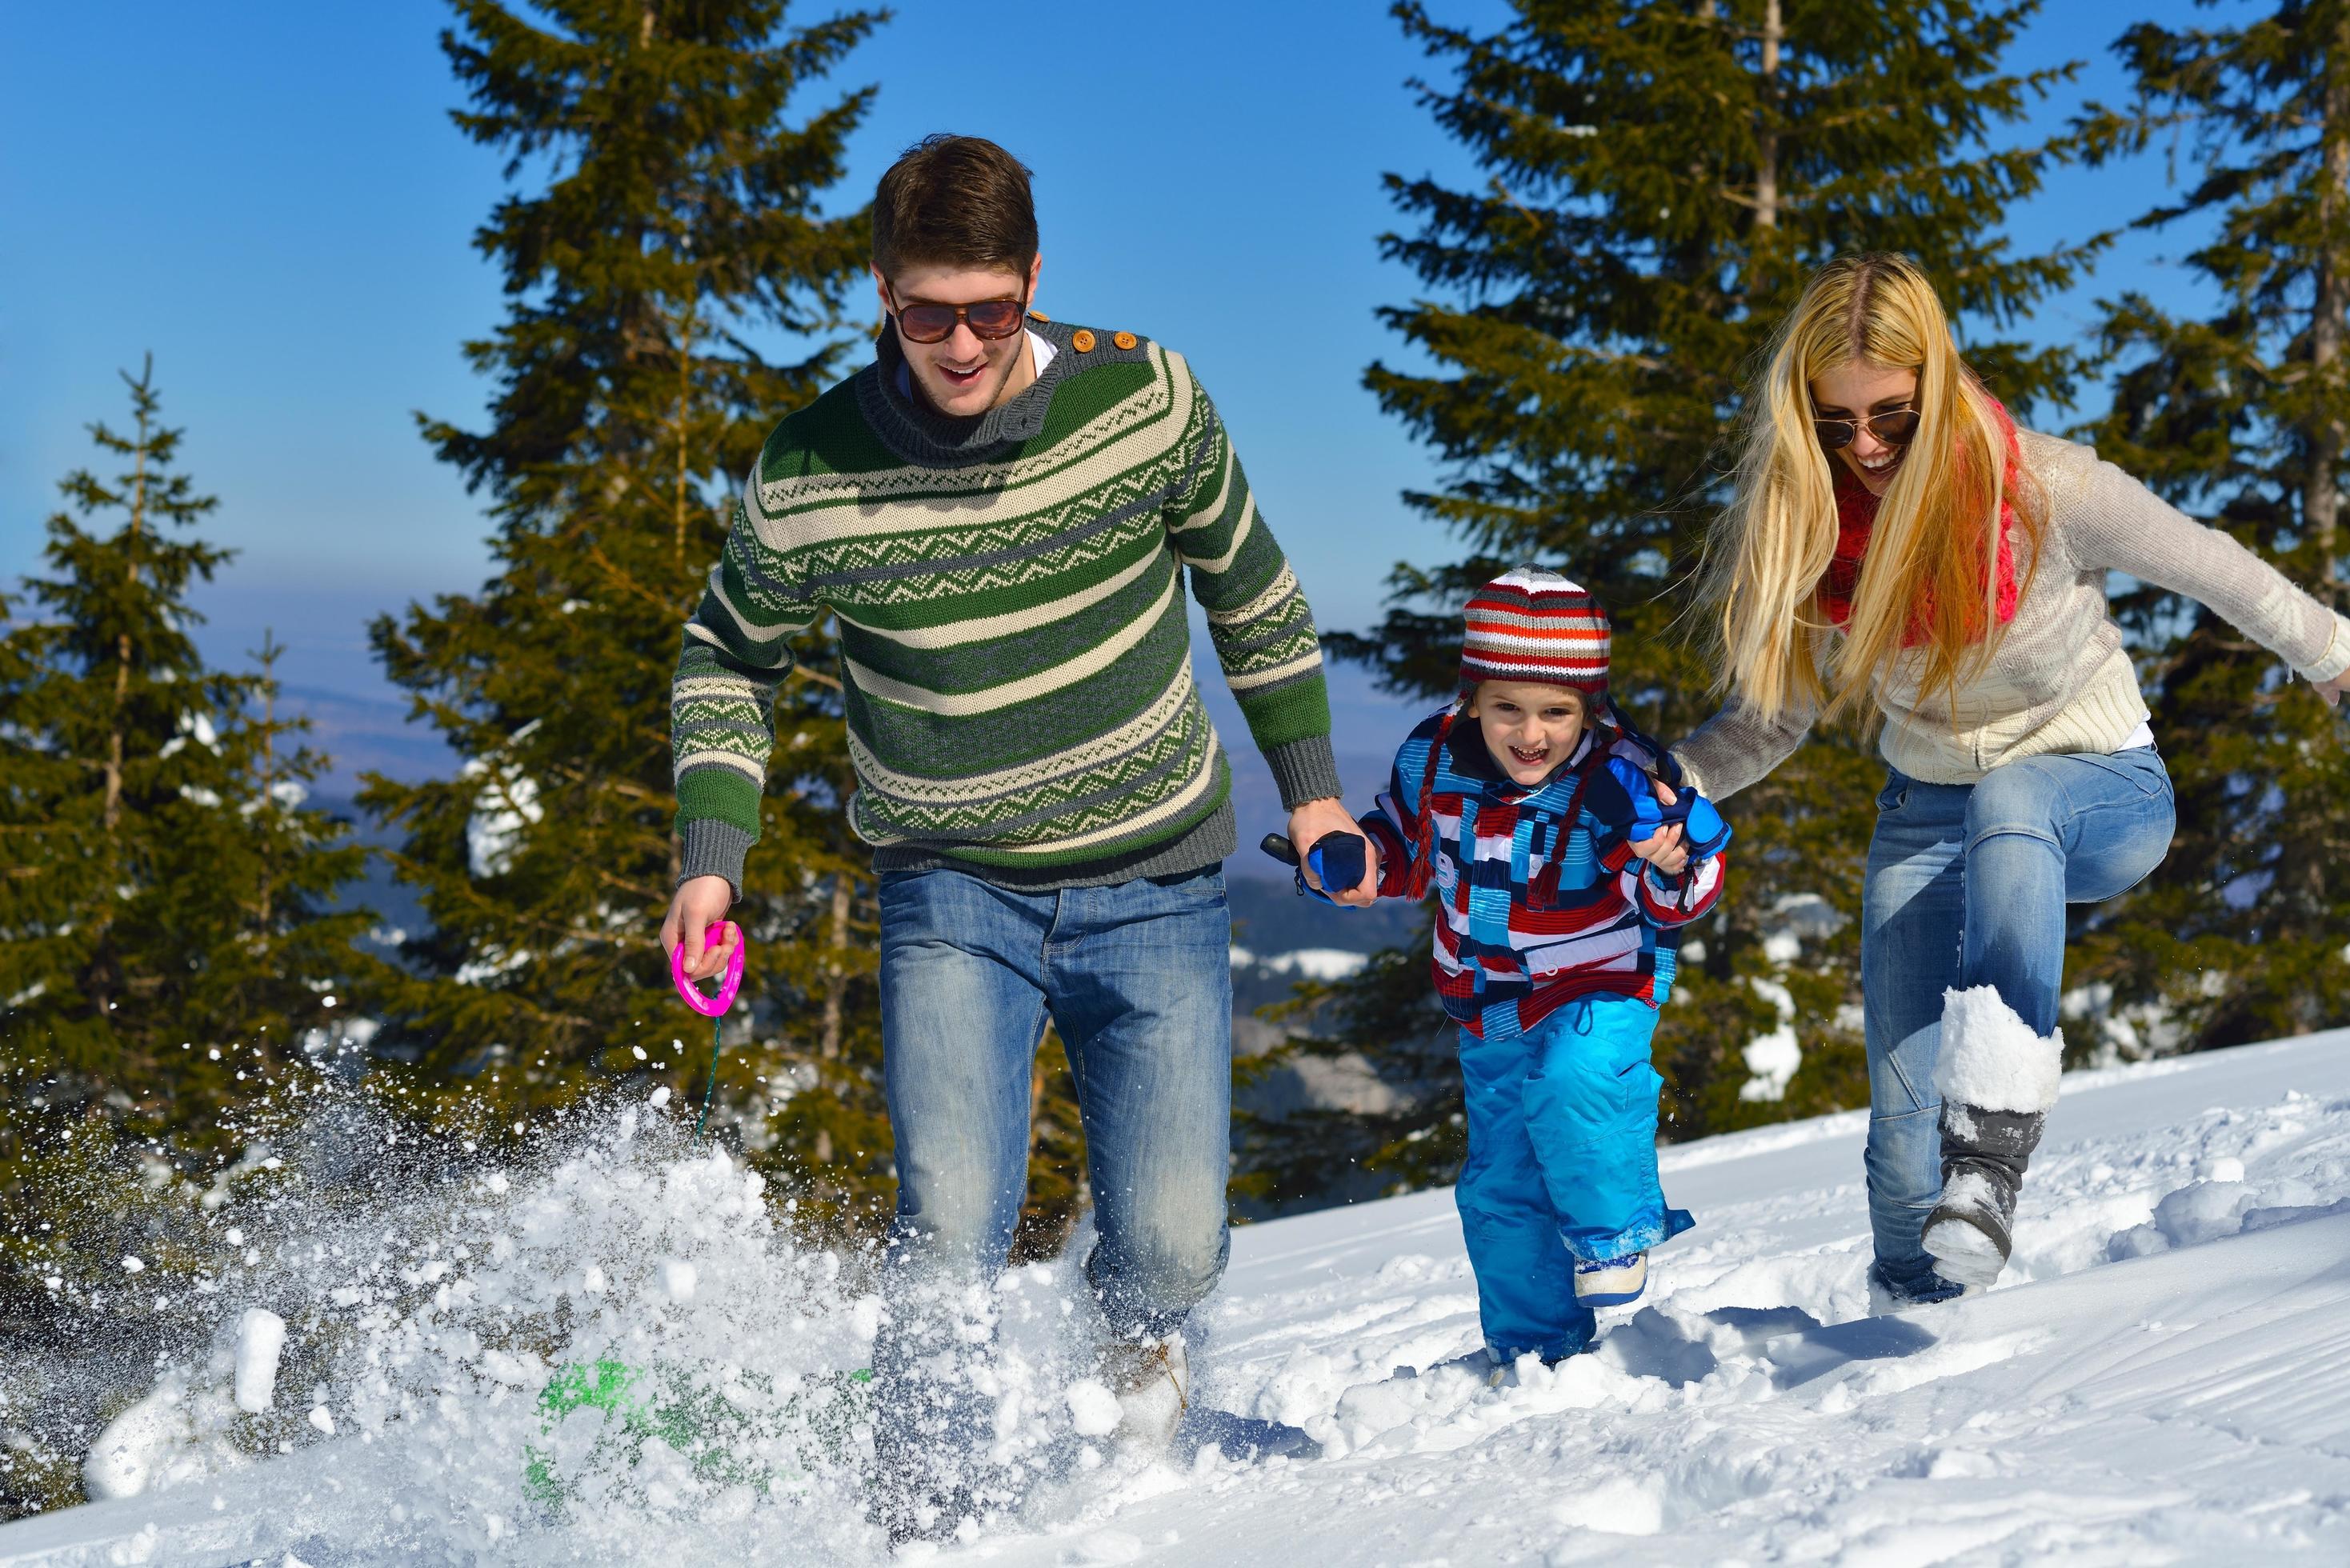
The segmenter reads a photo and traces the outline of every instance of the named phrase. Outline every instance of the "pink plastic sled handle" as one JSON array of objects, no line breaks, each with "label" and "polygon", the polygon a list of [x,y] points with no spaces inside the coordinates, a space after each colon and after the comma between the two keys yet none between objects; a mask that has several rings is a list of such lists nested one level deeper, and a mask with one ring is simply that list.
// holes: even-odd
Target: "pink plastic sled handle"
[{"label": "pink plastic sled handle", "polygon": [[686,974],[687,949],[681,939],[671,953],[672,980],[680,996],[689,1006],[704,1016],[715,1017],[723,1014],[734,1001],[743,975],[746,946],[738,927],[732,922],[723,922],[705,932],[704,951],[713,942],[733,941],[732,952],[721,981],[718,994],[713,998],[702,994]]}]

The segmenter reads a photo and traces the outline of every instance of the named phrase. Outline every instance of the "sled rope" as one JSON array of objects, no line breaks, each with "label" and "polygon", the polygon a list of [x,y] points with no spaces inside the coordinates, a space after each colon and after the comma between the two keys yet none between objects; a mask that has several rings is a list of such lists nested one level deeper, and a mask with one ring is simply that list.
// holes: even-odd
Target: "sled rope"
[{"label": "sled rope", "polygon": [[711,1061],[703,1096],[693,1134],[694,1146],[698,1148],[702,1142],[717,1078],[722,1041],[721,1020],[716,1016],[712,1017],[712,1044]]},{"label": "sled rope", "polygon": [[712,1042],[711,1063],[693,1136],[695,1147],[702,1143],[713,1097],[723,1044],[723,1018],[737,996],[743,974],[746,945],[740,929],[730,922],[723,922],[705,935],[704,951],[712,940],[723,943],[732,940],[733,949],[715,997],[706,996],[685,975],[686,944],[682,940],[671,952],[672,981],[677,992],[689,1007],[711,1019]]}]

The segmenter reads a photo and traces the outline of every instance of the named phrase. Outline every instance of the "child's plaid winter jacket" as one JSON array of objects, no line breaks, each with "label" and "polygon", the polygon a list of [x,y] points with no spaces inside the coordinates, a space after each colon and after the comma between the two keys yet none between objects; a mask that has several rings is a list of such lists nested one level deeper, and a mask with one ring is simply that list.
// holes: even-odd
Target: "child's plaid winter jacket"
[{"label": "child's plaid winter jacket", "polygon": [[[1440,899],[1432,959],[1436,986],[1446,1013],[1478,1037],[1530,1031],[1559,1005],[1577,996],[1604,992],[1661,1004],[1675,973],[1680,927],[1710,912],[1723,888],[1723,857],[1693,862],[1678,877],[1661,875],[1630,850],[1634,789],[1648,788],[1642,768],[1656,766],[1659,754],[1640,740],[1605,727],[1587,727],[1574,754],[1544,784],[1530,789],[1509,781],[1494,764],[1473,722],[1447,726],[1440,711],[1418,725],[1398,753],[1380,810],[1361,821],[1380,853],[1380,896],[1402,896],[1421,840],[1422,813],[1431,816],[1432,884]],[[1441,735],[1443,747],[1431,777],[1428,762]]]}]

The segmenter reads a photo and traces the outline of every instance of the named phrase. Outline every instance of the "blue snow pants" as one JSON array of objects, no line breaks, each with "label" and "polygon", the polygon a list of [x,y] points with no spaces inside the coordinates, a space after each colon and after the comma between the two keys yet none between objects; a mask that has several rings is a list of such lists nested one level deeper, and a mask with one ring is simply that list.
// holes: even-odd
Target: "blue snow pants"
[{"label": "blue snow pants", "polygon": [[1660,1079],[1649,1061],[1656,1011],[1638,999],[1598,994],[1566,1002],[1528,1034],[1516,1032],[1514,1005],[1497,1006],[1486,1016],[1484,1038],[1461,1031],[1459,1044],[1467,1113],[1468,1153],[1455,1190],[1466,1246],[1478,1284],[1482,1324],[1488,1349],[1504,1360],[1533,1351],[1548,1362],[1586,1349],[1596,1329],[1594,1314],[1577,1303],[1572,1280],[1575,1262],[1608,1261],[1647,1250],[1691,1226],[1690,1214],[1666,1206],[1659,1184],[1655,1143]]}]

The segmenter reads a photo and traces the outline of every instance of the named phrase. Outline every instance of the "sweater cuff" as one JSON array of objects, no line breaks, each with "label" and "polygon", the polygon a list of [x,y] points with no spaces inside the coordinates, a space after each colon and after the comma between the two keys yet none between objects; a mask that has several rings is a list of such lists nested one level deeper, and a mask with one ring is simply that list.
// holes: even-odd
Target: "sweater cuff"
[{"label": "sweater cuff", "polygon": [[745,857],[755,836],[730,823],[714,819],[695,819],[683,825],[681,865],[679,884],[702,876],[720,876],[727,878],[734,900],[741,899]]},{"label": "sweater cuff", "polygon": [[2350,618],[2337,613],[2334,616],[2334,635],[2326,651],[2316,663],[2298,672],[2314,684],[2332,681],[2350,670]]},{"label": "sweater cuff", "polygon": [[1341,797],[1342,784],[1327,734],[1277,744],[1262,752],[1271,770],[1284,810],[1291,811],[1308,800]]}]

